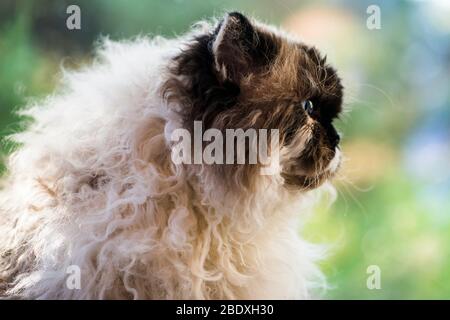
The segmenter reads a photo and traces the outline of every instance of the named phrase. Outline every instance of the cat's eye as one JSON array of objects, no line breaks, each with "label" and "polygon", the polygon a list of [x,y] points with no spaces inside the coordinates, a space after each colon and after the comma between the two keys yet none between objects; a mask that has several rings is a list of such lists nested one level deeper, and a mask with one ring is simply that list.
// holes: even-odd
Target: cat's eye
[{"label": "cat's eye", "polygon": [[311,100],[306,100],[302,102],[302,105],[304,109],[308,114],[308,115],[312,115],[312,114],[314,111],[314,106]]}]

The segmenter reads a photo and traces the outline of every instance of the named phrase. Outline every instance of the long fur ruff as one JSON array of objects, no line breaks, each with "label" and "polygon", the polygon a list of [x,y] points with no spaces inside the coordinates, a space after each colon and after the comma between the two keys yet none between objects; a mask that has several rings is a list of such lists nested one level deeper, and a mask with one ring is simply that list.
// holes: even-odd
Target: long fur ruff
[{"label": "long fur ruff", "polygon": [[[160,88],[168,76],[168,63],[193,35],[174,40],[141,38],[127,42],[103,41],[94,64],[80,71],[65,71],[61,87],[57,93],[34,105],[28,106],[22,113],[35,119],[27,130],[10,138],[21,145],[10,157],[0,193],[0,296],[25,298],[88,299],[259,299],[310,298],[315,296],[315,288],[322,288],[326,285],[316,263],[324,254],[323,247],[310,244],[299,237],[299,222],[305,217],[308,205],[316,197],[315,192],[290,191],[283,188],[280,175],[261,176],[257,190],[247,190],[244,185],[239,192],[230,192],[221,186],[199,166],[174,165],[170,159],[170,133],[182,125],[173,107],[160,95]],[[74,265],[81,269],[81,287],[73,290],[67,286],[68,268]]]}]

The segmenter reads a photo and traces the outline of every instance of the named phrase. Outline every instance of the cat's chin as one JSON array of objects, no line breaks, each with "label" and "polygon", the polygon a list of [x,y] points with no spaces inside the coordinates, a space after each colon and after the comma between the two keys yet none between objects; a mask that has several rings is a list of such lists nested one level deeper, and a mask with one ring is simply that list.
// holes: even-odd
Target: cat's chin
[{"label": "cat's chin", "polygon": [[312,190],[320,186],[328,180],[332,178],[334,174],[328,171],[323,172],[314,175],[291,175],[287,174],[283,175],[286,188],[294,190],[301,190],[305,191]]},{"label": "cat's chin", "polygon": [[336,148],[334,156],[327,166],[323,171],[310,174],[300,175],[286,173],[282,174],[284,179],[285,185],[288,189],[294,189],[306,191],[314,189],[320,187],[324,183],[334,177],[339,169],[341,162],[341,158],[342,158],[340,150]]}]

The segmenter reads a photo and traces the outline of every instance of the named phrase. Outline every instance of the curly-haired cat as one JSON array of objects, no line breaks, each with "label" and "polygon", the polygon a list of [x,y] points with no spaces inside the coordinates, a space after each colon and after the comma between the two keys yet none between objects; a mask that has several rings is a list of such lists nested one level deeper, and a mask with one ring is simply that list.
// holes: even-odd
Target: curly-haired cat
[{"label": "curly-haired cat", "polygon": [[[305,241],[299,236],[298,224],[311,197],[310,191],[332,178],[340,163],[339,136],[331,123],[341,111],[343,88],[335,71],[315,49],[277,30],[234,12],[228,14],[218,23],[200,23],[187,35],[173,40],[140,38],[127,42],[104,42],[95,63],[79,71],[66,72],[61,87],[57,93],[23,111],[35,120],[28,129],[10,138],[21,145],[10,157],[0,195],[0,295],[4,297],[74,299],[130,298],[143,299],[216,299],[309,298],[315,295],[314,289],[324,285],[323,277],[316,264],[323,254],[321,248]],[[260,175],[258,164],[221,165],[193,164],[175,164],[171,161],[172,133],[177,127],[192,130],[193,121],[202,121],[203,129],[252,128],[278,129],[280,133],[279,149],[280,161],[279,170],[271,175]],[[74,266],[79,269],[79,286],[74,288],[67,284]]]}]

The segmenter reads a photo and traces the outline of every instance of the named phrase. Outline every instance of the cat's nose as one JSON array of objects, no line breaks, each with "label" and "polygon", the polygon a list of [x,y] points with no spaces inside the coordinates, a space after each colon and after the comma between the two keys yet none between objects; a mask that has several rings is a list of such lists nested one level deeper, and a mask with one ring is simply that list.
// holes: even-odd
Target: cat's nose
[{"label": "cat's nose", "polygon": [[335,143],[336,147],[340,142],[340,138],[341,139],[339,134],[336,134],[335,139]]},{"label": "cat's nose", "polygon": [[330,141],[333,146],[336,147],[337,147],[340,141],[340,136],[337,132],[333,132],[330,137]]}]

